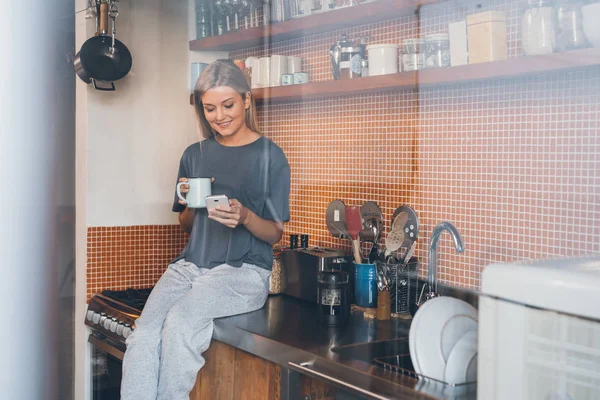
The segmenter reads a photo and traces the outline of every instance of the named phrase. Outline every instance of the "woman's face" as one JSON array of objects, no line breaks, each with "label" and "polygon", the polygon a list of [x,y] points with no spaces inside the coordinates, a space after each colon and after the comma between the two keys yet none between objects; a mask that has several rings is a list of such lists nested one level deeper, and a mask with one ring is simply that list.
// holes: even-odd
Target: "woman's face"
[{"label": "woman's face", "polygon": [[245,116],[245,111],[250,105],[250,100],[247,94],[244,98],[232,88],[225,86],[221,86],[207,90],[201,98],[204,110],[205,118],[213,129],[221,135],[227,137],[231,137],[246,127]]}]

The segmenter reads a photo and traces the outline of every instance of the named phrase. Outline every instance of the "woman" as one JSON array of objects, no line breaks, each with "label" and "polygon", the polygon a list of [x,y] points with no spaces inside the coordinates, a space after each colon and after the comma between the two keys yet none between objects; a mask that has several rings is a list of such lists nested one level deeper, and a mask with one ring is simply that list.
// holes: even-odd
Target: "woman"
[{"label": "woman", "polygon": [[[122,400],[187,400],[199,370],[204,364],[202,354],[209,346],[213,331],[213,319],[257,310],[263,306],[268,294],[268,282],[272,261],[272,246],[281,239],[283,225],[289,218],[290,167],[282,150],[270,140],[262,136],[257,127],[255,106],[250,89],[241,70],[229,60],[218,60],[203,71],[195,87],[195,110],[204,140],[187,148],[181,158],[178,181],[184,182],[191,177],[213,177],[212,194],[227,194],[231,206],[212,210],[187,208],[176,195],[172,211],[179,212],[180,225],[191,236],[184,250],[169,266],[154,288],[132,334],[127,340],[127,350],[124,357],[121,396]],[[187,192],[187,185],[182,185],[182,192]]]}]

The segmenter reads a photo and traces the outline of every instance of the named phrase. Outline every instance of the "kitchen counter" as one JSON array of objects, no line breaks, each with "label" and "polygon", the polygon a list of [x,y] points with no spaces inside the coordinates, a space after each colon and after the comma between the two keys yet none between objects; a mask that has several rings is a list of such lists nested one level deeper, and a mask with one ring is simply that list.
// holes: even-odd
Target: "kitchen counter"
[{"label": "kitchen counter", "polygon": [[220,341],[267,360],[276,363],[289,370],[323,380],[346,391],[373,399],[476,399],[476,385],[452,387],[433,382],[424,382],[359,360],[345,358],[331,350],[339,346],[408,337],[411,320],[395,319],[388,321],[379,321],[365,317],[361,311],[353,312],[346,326],[342,327],[327,327],[317,322],[318,309],[316,305],[283,295],[269,297],[264,307],[254,312],[215,320],[214,338]]}]

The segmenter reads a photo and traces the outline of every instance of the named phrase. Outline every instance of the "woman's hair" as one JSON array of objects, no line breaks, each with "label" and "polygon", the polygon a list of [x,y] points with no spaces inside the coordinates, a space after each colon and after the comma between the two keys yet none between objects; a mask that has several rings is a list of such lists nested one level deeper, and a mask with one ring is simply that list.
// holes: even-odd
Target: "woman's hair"
[{"label": "woman's hair", "polygon": [[202,97],[206,91],[216,87],[229,87],[238,92],[244,101],[248,92],[250,96],[250,107],[245,110],[245,122],[248,128],[260,134],[256,120],[256,108],[254,99],[251,93],[251,89],[241,69],[230,60],[217,60],[206,67],[199,76],[194,89],[194,106],[199,128],[203,136],[208,139],[214,137],[215,133],[206,119],[202,103]]}]

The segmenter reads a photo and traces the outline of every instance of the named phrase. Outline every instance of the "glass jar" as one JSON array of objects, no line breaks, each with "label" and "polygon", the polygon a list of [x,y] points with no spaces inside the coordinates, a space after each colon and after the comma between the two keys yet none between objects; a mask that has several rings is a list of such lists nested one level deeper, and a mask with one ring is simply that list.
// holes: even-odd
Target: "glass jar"
[{"label": "glass jar", "polygon": [[418,38],[410,38],[412,39],[407,39],[402,42],[402,71],[408,72],[409,71],[415,71],[423,69],[425,64],[425,43],[424,39]]},{"label": "glass jar", "polygon": [[431,34],[426,36],[425,40],[426,52],[426,57],[425,64],[426,68],[431,68],[450,67],[450,51],[449,34]]},{"label": "glass jar", "polygon": [[556,44],[556,50],[562,51],[576,49],[585,47],[588,45],[584,34],[582,25],[583,19],[581,8],[582,6],[582,0],[563,0],[558,3],[557,11]]},{"label": "glass jar", "polygon": [[552,4],[551,0],[529,0],[528,7],[523,14],[521,23],[522,45],[523,51],[525,55],[539,55],[553,53],[555,46],[555,31],[556,11]]}]

